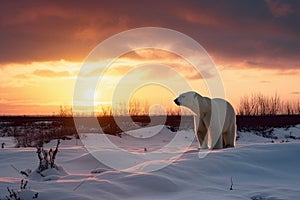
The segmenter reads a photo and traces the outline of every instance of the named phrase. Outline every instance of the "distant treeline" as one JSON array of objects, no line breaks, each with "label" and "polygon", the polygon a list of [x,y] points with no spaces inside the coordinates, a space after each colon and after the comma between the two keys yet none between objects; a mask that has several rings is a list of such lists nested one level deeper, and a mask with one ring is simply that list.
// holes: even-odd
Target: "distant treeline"
[{"label": "distant treeline", "polygon": [[[194,121],[193,116],[189,115],[157,116],[148,116],[119,116],[115,117],[111,116],[102,116],[97,118],[99,124],[95,127],[94,121],[95,117],[77,117],[76,119],[77,127],[75,126],[74,117],[41,116],[0,116],[0,136],[11,136],[18,137],[20,141],[30,136],[30,139],[26,139],[24,143],[29,144],[32,140],[49,141],[51,139],[59,139],[69,136],[78,134],[77,130],[79,127],[81,133],[94,131],[98,132],[98,125],[103,130],[99,131],[108,134],[117,135],[122,132],[140,128],[146,126],[165,125],[169,126],[172,130],[185,129],[192,129]],[[277,115],[273,116],[269,115],[263,116],[245,116],[237,115],[237,128],[242,131],[244,128],[267,127],[286,127],[300,124],[300,115]],[[20,145],[23,142],[19,142]]]},{"label": "distant treeline", "polygon": [[237,114],[243,116],[264,116],[271,115],[269,116],[280,115],[299,115],[300,113],[300,100],[296,101],[282,101],[276,92],[273,96],[268,96],[260,93],[256,93],[256,94],[247,95],[241,98],[239,105],[237,109]]},{"label": "distant treeline", "polygon": [[[145,101],[137,99],[133,99],[127,104],[123,102],[118,103],[113,106],[109,105],[100,105],[95,108],[96,109],[95,113],[88,113],[84,112],[80,113],[73,113],[71,106],[60,106],[60,109],[57,115],[61,117],[74,116],[72,115],[79,116],[127,116],[129,115],[134,116],[157,115],[175,116],[184,115],[188,115],[192,114],[188,110],[181,107],[173,106],[151,107],[149,103]],[[254,93],[250,95],[246,95],[241,98],[239,103],[236,109],[237,115],[244,116],[263,116],[286,115],[300,115],[300,100],[296,101],[284,101],[279,97],[277,93],[272,96],[265,95],[261,93]]]}]

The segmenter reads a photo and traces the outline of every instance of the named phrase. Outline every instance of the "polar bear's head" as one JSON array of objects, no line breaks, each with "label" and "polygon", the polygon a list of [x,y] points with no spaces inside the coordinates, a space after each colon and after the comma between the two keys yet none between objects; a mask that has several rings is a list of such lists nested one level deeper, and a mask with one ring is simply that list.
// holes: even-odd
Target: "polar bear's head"
[{"label": "polar bear's head", "polygon": [[179,95],[180,96],[175,99],[174,100],[175,104],[179,106],[184,106],[192,110],[193,112],[198,113],[199,111],[199,103],[198,96],[201,96],[197,93],[192,91],[189,92],[183,93]]}]

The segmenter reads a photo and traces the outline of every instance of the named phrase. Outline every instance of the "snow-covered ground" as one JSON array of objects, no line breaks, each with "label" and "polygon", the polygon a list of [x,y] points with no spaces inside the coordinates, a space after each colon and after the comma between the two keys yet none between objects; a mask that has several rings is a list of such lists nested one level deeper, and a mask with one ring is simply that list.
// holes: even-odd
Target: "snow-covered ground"
[{"label": "snow-covered ground", "polygon": [[[148,154],[159,153],[165,153],[169,150],[181,156],[171,162],[167,161],[165,166],[156,171],[142,170],[152,165],[156,166],[165,162],[158,156],[154,156],[152,162],[139,163],[129,169],[135,169],[140,173],[130,173],[107,167],[92,156],[83,145],[81,141],[75,139],[63,141],[60,146],[56,162],[60,166],[57,170],[51,169],[45,172],[43,178],[34,172],[26,179],[18,171],[30,169],[34,171],[37,167],[39,162],[35,148],[14,148],[14,139],[9,137],[0,138],[1,143],[5,142],[5,148],[0,150],[0,199],[6,199],[9,194],[7,187],[16,191],[20,189],[21,180],[28,180],[27,186],[19,194],[22,199],[26,200],[35,198],[44,200],[79,199],[163,199],[216,199],[279,200],[300,199],[300,125],[288,128],[274,128],[272,138],[263,137],[253,131],[238,133],[237,147],[207,152],[197,150],[197,142],[193,140],[192,130],[173,132],[164,126],[149,127],[129,132],[121,137],[108,136],[109,141],[118,148],[103,149],[103,155],[110,156],[110,160],[117,160],[122,165],[133,157],[116,157],[114,153],[121,150],[142,157]],[[191,143],[188,148],[163,148],[174,140],[175,134],[184,136],[177,138],[186,144]],[[95,138],[95,134],[87,134],[82,139],[88,141]],[[45,145],[46,150],[55,147],[56,140]]]}]

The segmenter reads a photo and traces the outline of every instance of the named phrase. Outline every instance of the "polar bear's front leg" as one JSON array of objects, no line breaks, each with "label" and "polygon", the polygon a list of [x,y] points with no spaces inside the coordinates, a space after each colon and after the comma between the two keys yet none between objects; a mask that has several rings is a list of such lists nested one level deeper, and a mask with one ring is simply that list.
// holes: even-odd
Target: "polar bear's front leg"
[{"label": "polar bear's front leg", "polygon": [[200,119],[199,128],[198,126],[197,136],[199,143],[201,149],[208,149],[208,132],[206,127],[203,121],[201,120]]},{"label": "polar bear's front leg", "polygon": [[[207,133],[207,129],[206,129],[204,124],[202,120],[201,121],[198,115],[194,115],[194,132],[198,142],[198,149],[204,148],[208,148],[207,143],[207,138],[206,138],[205,138]],[[206,141],[204,140],[206,139]]]},{"label": "polar bear's front leg", "polygon": [[220,134],[220,136],[216,142],[215,145],[213,141],[211,142],[213,142],[211,148],[212,149],[219,149],[223,148],[223,141],[222,134]]},{"label": "polar bear's front leg", "polygon": [[[209,149],[208,142],[208,136],[207,131],[204,137],[199,136],[203,139],[200,139],[203,141],[200,142],[201,146],[201,149]],[[203,133],[202,135],[204,135]]]},{"label": "polar bear's front leg", "polygon": [[199,143],[199,149],[208,149],[208,142],[207,133],[206,129],[205,131],[198,130],[197,133],[197,139]]}]

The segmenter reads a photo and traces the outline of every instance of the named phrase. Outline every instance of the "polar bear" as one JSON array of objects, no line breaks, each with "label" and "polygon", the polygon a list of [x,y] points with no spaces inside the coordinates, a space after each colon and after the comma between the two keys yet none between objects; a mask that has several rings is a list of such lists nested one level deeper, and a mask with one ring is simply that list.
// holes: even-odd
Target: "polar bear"
[{"label": "polar bear", "polygon": [[200,148],[207,149],[217,149],[231,147],[235,147],[236,135],[236,115],[234,109],[230,103],[223,99],[217,98],[211,99],[207,97],[204,97],[197,93],[192,91],[181,94],[174,100],[175,104],[179,106],[183,106],[188,108],[195,113],[194,120],[194,130],[198,140]]}]

